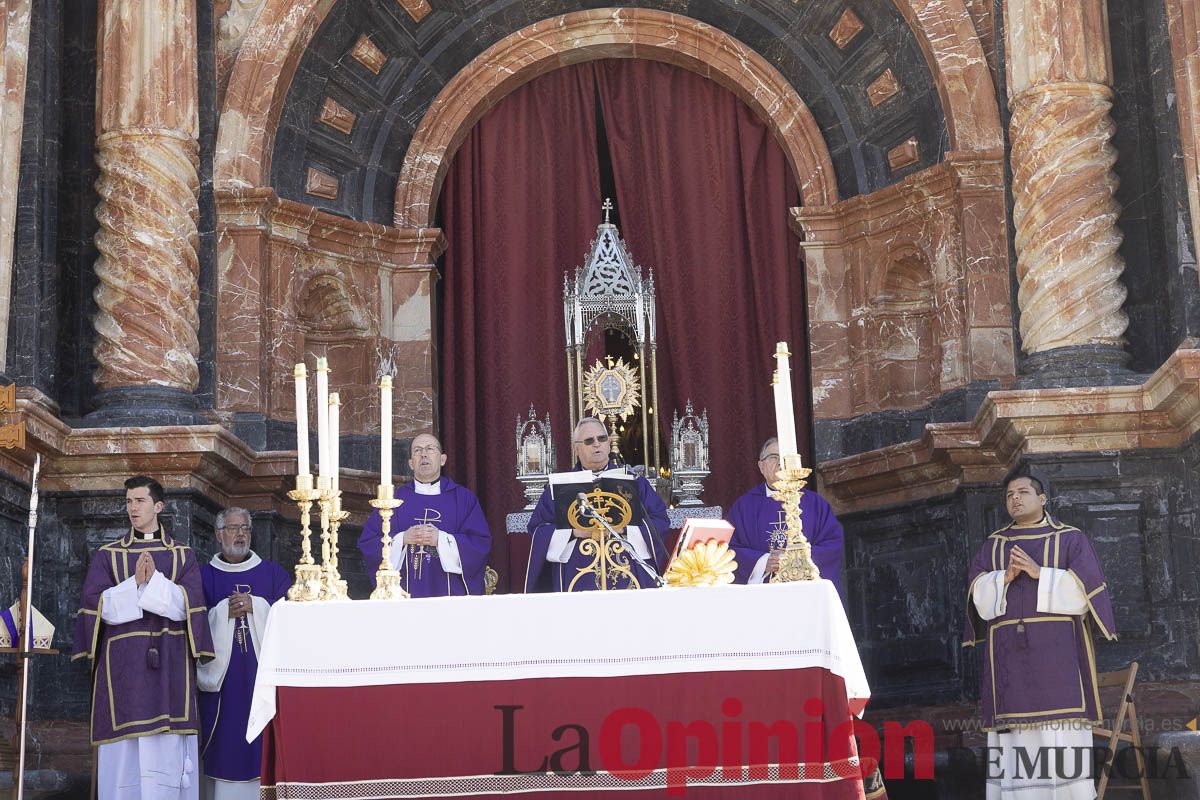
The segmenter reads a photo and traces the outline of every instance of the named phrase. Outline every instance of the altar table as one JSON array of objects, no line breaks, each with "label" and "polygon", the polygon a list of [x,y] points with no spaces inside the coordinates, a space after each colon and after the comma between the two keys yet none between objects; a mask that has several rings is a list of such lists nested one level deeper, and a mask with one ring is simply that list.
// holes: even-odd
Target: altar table
[{"label": "altar table", "polygon": [[870,690],[843,610],[831,582],[410,600],[277,604],[270,612],[247,734],[251,739],[264,729],[263,798],[357,798],[511,796],[579,799],[613,791],[622,799],[676,796],[708,798],[862,798],[862,789],[850,718],[865,707]]}]

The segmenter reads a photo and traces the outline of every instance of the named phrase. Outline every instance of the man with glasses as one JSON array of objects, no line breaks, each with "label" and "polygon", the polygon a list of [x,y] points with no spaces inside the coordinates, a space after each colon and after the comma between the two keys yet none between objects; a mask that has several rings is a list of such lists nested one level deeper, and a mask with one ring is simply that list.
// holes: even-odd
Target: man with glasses
[{"label": "man with glasses", "polygon": [[219,513],[215,525],[216,542],[221,550],[200,570],[216,657],[197,669],[201,731],[201,756],[204,773],[201,796],[207,800],[251,800],[258,797],[262,750],[261,736],[248,744],[245,737],[258,662],[257,658],[271,605],[284,598],[290,585],[289,573],[280,564],[263,559],[251,549],[252,520],[247,510],[233,506]]},{"label": "man with glasses", "polygon": [[[393,565],[399,573],[402,587],[413,597],[439,597],[485,594],[484,573],[491,550],[490,530],[475,494],[442,474],[447,459],[437,438],[429,434],[420,434],[412,440],[409,464],[415,480],[396,488],[395,497],[403,502],[391,518],[390,533],[393,538],[390,552]],[[367,519],[358,543],[368,570],[373,580],[382,560],[382,518],[376,509]]]},{"label": "man with glasses", "polygon": [[[769,581],[778,572],[782,550],[787,546],[787,530],[783,505],[770,495],[780,465],[779,444],[773,436],[759,450],[758,467],[765,480],[735,501],[726,519],[736,528],[730,543],[737,559],[736,582],[754,584]],[[832,581],[842,596],[841,572],[843,545],[843,530],[827,502],[816,493],[806,488],[802,492],[800,504],[803,531],[812,548],[812,558],[822,577]]]},{"label": "man with glasses", "polygon": [[[555,527],[556,508],[551,488],[546,486],[527,527],[533,538],[527,570],[525,591],[586,591],[599,589],[591,575],[586,575],[580,580],[574,580],[593,561],[594,556],[582,551],[577,543],[592,536],[592,531],[580,529],[559,529]],[[670,526],[665,504],[645,478],[639,475],[636,479],[643,524],[618,533],[624,535],[626,544],[660,575],[667,557],[662,538]],[[597,477],[616,466],[611,460],[611,444],[608,431],[600,420],[586,416],[576,425],[572,438],[577,470],[586,471]],[[607,588],[653,588],[656,584],[652,575],[634,560],[629,559],[633,580],[619,578]]]}]

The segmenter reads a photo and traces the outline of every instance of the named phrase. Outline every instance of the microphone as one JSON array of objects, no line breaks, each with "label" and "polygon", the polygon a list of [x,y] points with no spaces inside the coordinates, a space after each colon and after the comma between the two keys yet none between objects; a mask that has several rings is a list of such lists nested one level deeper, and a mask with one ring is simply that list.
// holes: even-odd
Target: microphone
[{"label": "microphone", "polygon": [[587,496],[585,492],[579,492],[576,497],[577,505],[581,518],[587,519],[595,517],[595,510],[588,501]]}]

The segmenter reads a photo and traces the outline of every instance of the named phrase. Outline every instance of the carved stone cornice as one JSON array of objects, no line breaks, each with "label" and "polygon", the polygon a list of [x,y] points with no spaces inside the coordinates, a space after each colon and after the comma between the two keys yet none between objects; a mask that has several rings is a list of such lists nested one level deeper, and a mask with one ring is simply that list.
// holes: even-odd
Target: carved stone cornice
[{"label": "carved stone cornice", "polygon": [[1190,341],[1170,357],[1144,384],[1129,386],[991,391],[971,422],[928,424],[921,439],[818,464],[816,470],[822,490],[838,513],[850,513],[950,494],[961,485],[1000,482],[1022,455],[1041,453],[1075,453],[1180,447],[1200,430],[1200,342]]}]

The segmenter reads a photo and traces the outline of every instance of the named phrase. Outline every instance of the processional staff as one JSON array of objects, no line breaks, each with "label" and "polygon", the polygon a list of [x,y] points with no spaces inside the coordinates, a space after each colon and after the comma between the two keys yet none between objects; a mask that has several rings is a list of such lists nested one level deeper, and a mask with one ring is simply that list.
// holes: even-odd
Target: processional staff
[{"label": "processional staff", "polygon": [[23,797],[25,769],[25,751],[27,720],[27,700],[29,684],[29,665],[34,654],[33,617],[32,608],[35,532],[37,521],[38,490],[37,485],[40,468],[40,454],[36,454],[31,483],[31,494],[28,521],[28,536],[25,585],[23,589],[21,651],[18,656],[21,660],[20,718],[17,792],[18,800]]}]

